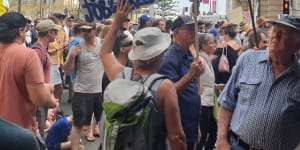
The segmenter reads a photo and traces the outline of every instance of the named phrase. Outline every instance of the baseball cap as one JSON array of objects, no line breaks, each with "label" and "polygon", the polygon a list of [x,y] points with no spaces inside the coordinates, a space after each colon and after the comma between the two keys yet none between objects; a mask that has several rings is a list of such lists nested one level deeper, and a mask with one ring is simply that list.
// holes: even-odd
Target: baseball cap
[{"label": "baseball cap", "polygon": [[66,18],[66,15],[61,13],[54,13],[53,16],[57,18],[62,20],[62,19]]},{"label": "baseball cap", "polygon": [[74,20],[76,18],[74,16],[71,16],[67,17],[67,20]]},{"label": "baseball cap", "polygon": [[141,24],[145,24],[145,23],[150,21],[153,19],[149,16],[147,15],[143,15],[139,17],[139,23]]},{"label": "baseball cap", "polygon": [[300,18],[293,16],[284,16],[278,20],[272,21],[267,21],[273,24],[277,24],[278,23],[283,25],[288,26],[297,30],[298,31],[300,31]]},{"label": "baseball cap", "polygon": [[0,31],[5,31],[9,30],[16,29],[23,27],[25,27],[27,24],[27,20],[21,13],[15,12],[8,12],[6,13],[0,17],[0,23],[2,23],[4,24],[0,26]]},{"label": "baseball cap", "polygon": [[172,25],[172,28],[171,29],[173,30],[184,25],[190,25],[194,24],[194,22],[190,16],[184,15],[180,15],[182,16],[178,16],[174,21]]},{"label": "baseball cap", "polygon": [[166,50],[169,46],[171,42],[171,38],[169,34],[161,32],[160,28],[154,27],[148,27],[137,31],[134,36],[133,41],[134,45],[133,50],[129,51],[128,58],[131,60],[149,60],[157,56],[158,56]]},{"label": "baseball cap", "polygon": [[214,40],[217,40],[218,38],[218,34],[219,34],[217,30],[218,29],[213,28],[215,29],[212,29],[208,32],[213,35]]},{"label": "baseball cap", "polygon": [[38,23],[36,27],[38,30],[38,32],[45,32],[53,29],[57,30],[61,30],[61,26],[60,26],[56,24],[51,20],[49,19],[44,19],[46,20],[42,20],[39,24]]}]

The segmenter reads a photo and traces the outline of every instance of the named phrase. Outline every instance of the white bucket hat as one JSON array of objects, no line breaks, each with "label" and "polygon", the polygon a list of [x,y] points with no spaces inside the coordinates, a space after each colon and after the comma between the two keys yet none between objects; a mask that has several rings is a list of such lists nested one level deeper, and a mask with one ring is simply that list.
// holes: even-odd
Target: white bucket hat
[{"label": "white bucket hat", "polygon": [[136,32],[133,39],[134,46],[132,50],[129,52],[128,56],[130,60],[149,60],[157,56],[158,56],[166,50],[169,46],[171,42],[171,38],[169,34],[161,32],[160,28],[154,27],[147,27]]}]

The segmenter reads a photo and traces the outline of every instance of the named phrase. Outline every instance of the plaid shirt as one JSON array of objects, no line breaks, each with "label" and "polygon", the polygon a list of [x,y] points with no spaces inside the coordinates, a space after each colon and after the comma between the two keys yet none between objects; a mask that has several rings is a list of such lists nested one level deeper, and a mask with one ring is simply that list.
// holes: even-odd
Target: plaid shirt
[{"label": "plaid shirt", "polygon": [[232,118],[230,124],[230,129],[234,132],[244,141],[250,145],[258,147],[263,149],[270,150],[294,149],[299,142],[300,136],[300,78],[299,76],[300,72],[297,72],[295,62],[275,80],[272,67],[269,57],[269,51],[250,51],[240,56],[231,76],[219,98],[221,106],[233,112]]}]

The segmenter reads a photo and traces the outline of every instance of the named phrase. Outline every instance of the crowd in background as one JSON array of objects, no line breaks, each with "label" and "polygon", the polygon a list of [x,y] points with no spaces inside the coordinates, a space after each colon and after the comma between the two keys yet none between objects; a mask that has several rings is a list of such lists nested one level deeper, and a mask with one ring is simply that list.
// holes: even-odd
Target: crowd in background
[{"label": "crowd in background", "polygon": [[[224,20],[216,22],[198,21],[199,47],[200,60],[195,59],[194,34],[193,20],[188,16],[178,16],[174,21],[154,18],[147,15],[139,16],[138,29],[133,25],[130,18],[121,19],[120,15],[115,18],[110,18],[98,23],[92,24],[77,19],[73,16],[67,16],[61,13],[55,13],[47,18],[32,21],[17,13],[13,14],[8,13],[8,15],[0,18],[0,32],[6,32],[5,23],[8,24],[8,29],[22,29],[23,33],[17,36],[13,41],[17,41],[25,47],[34,49],[40,61],[26,60],[26,57],[37,57],[26,51],[26,56],[22,56],[26,65],[31,67],[27,68],[30,76],[24,75],[30,84],[22,83],[23,93],[29,92],[26,102],[21,102],[16,106],[19,110],[15,109],[13,114],[9,109],[0,108],[0,117],[31,131],[40,140],[38,144],[44,145],[49,149],[85,149],[80,140],[81,131],[88,130],[84,140],[91,142],[95,141],[97,137],[103,138],[104,122],[102,111],[103,93],[109,82],[115,78],[122,68],[117,69],[118,73],[108,69],[109,63],[118,63],[123,66],[132,67],[140,73],[155,71],[166,76],[172,83],[163,83],[178,93],[174,97],[178,96],[179,106],[174,107],[180,109],[173,113],[181,117],[181,123],[178,123],[179,128],[174,128],[173,132],[186,139],[181,141],[169,139],[171,147],[175,149],[176,143],[185,142],[187,146],[181,149],[199,149],[211,150],[215,148],[218,131],[218,110],[219,105],[217,98],[229,81],[232,85],[231,77],[235,71],[235,67],[240,57],[250,49],[252,51],[267,50],[269,46],[272,25],[266,17],[259,17],[256,21],[256,34],[251,25],[243,22],[239,24],[233,24]],[[157,32],[167,34],[171,39],[168,44],[166,53],[161,52],[154,57],[148,57],[141,61],[135,60],[129,53],[139,45],[135,40],[135,36],[148,41],[153,40],[145,38],[149,32]],[[63,89],[69,89],[68,101],[72,104],[72,116],[65,116],[59,104],[63,93]],[[218,69],[223,54],[228,58],[229,70],[225,72]],[[115,62],[102,58],[102,56],[110,56],[111,51],[116,58]],[[15,102],[7,102],[2,107],[14,107]],[[2,96],[8,97],[5,89],[0,87]],[[39,90],[45,90],[38,96],[31,94]],[[32,126],[32,119],[36,117],[38,123]],[[107,38],[115,40],[113,44],[109,44]],[[16,44],[11,49],[23,49]],[[30,99],[40,99],[30,105]],[[17,115],[17,111],[25,111],[24,115]],[[32,71],[38,64],[40,63],[41,68]],[[21,85],[17,83],[13,89],[18,89]],[[21,25],[12,25],[15,20]],[[160,60],[161,65],[156,64],[156,60]],[[40,87],[30,87],[38,83]],[[4,43],[11,43],[11,41],[0,41]],[[42,94],[49,96],[41,98]],[[165,119],[172,116],[165,115]],[[4,87],[9,87],[8,82]],[[146,35],[142,36],[142,30]],[[7,78],[1,76],[1,80]],[[1,49],[0,54],[5,50]],[[107,47],[110,51],[105,51]],[[140,58],[144,56],[134,56]],[[33,76],[38,73],[38,77]],[[33,108],[38,105],[38,109]],[[168,130],[170,129],[166,121]]]}]

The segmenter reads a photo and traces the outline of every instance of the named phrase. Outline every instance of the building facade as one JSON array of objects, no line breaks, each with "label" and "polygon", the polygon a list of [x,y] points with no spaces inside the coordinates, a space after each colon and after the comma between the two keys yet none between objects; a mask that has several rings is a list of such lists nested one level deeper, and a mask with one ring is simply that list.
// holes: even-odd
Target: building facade
[{"label": "building facade", "polygon": [[[257,16],[265,16],[271,19],[275,19],[283,15],[283,0],[252,0],[252,7]],[[229,0],[227,4],[227,8],[229,9],[233,9],[241,6],[243,9],[243,11],[249,11],[248,0]],[[300,1],[298,0],[289,0],[290,2],[290,15],[296,16],[300,16]]]}]

